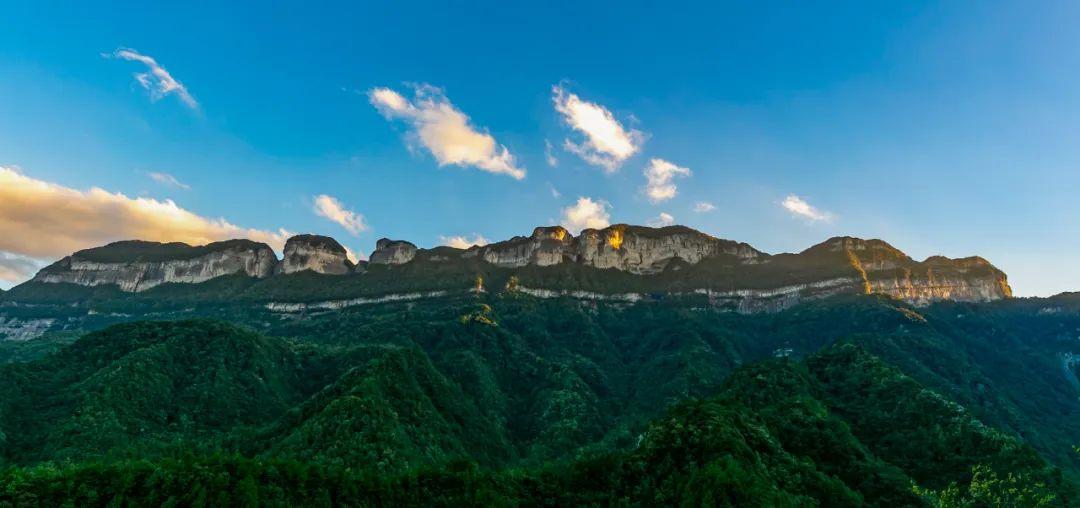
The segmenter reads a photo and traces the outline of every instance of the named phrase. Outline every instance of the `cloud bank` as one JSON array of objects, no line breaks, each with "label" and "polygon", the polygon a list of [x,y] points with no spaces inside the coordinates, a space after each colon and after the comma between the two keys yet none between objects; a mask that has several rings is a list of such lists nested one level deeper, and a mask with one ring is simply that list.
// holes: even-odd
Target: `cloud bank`
[{"label": "cloud bank", "polygon": [[829,212],[823,211],[811,205],[797,195],[791,194],[784,199],[781,205],[793,215],[813,222],[831,222],[835,216]]},{"label": "cloud bank", "polygon": [[567,138],[564,142],[564,148],[589,163],[601,167],[608,173],[616,171],[625,160],[640,151],[645,138],[644,134],[637,130],[624,128],[615,118],[609,110],[598,104],[587,101],[557,85],[553,89],[553,99],[555,108],[562,116],[565,123],[583,136],[584,140],[577,143]]},{"label": "cloud bank", "polygon": [[519,180],[525,178],[526,170],[516,164],[515,159],[506,147],[497,143],[494,137],[487,133],[479,131],[470,124],[469,117],[453,106],[440,89],[427,85],[416,86],[413,99],[409,100],[394,90],[387,88],[374,88],[368,92],[369,101],[388,119],[398,119],[407,122],[413,129],[412,137],[433,155],[439,165],[471,166],[491,173],[507,175]]},{"label": "cloud bank", "polygon": [[610,225],[610,205],[603,201],[594,200],[588,197],[580,197],[576,203],[562,210],[562,225],[576,235],[584,228],[601,229]]},{"label": "cloud bank", "polygon": [[340,201],[333,197],[328,195],[323,194],[314,197],[313,211],[318,215],[338,224],[355,236],[357,236],[369,229],[364,216],[346,208]]},{"label": "cloud bank", "polygon": [[193,109],[198,109],[199,105],[183,84],[176,79],[162,66],[153,58],[128,48],[120,48],[110,54],[103,54],[103,56],[138,62],[143,64],[147,67],[147,71],[134,74],[136,81],[149,92],[152,101],[156,101],[167,95],[176,95],[184,104]]},{"label": "cloud bank", "polygon": [[220,218],[207,218],[184,209],[171,200],[132,198],[98,188],[81,191],[26,176],[10,168],[0,167],[0,251],[40,259],[57,259],[75,251],[119,240],[136,239],[167,242],[176,241],[197,245],[234,238],[246,238],[266,243],[279,252],[289,234],[286,230],[270,231],[240,227]]},{"label": "cloud bank", "polygon": [[645,192],[649,200],[654,203],[666,201],[676,196],[677,188],[673,181],[677,177],[688,177],[693,173],[687,168],[678,166],[663,159],[653,158],[643,172],[647,180]]}]

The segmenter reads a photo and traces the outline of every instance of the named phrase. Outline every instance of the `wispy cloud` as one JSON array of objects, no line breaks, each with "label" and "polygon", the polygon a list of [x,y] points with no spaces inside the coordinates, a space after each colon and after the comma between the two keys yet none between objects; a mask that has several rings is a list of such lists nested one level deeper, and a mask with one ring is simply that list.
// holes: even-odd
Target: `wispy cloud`
[{"label": "wispy cloud", "polygon": [[486,238],[474,232],[471,239],[464,236],[440,236],[441,245],[462,249],[467,249],[473,246],[484,246],[491,242]]},{"label": "wispy cloud", "polygon": [[47,264],[45,261],[32,258],[7,252],[0,251],[0,283],[19,283],[29,279],[41,268]]},{"label": "wispy cloud", "polygon": [[692,174],[688,168],[678,166],[663,159],[653,158],[645,169],[644,174],[647,180],[645,191],[649,200],[654,203],[662,202],[673,198],[677,193],[677,188],[673,181],[677,177],[686,177]]},{"label": "wispy cloud", "polygon": [[697,202],[694,206],[694,212],[699,213],[707,213],[715,210],[716,206],[709,202],[701,201],[703,202]]},{"label": "wispy cloud", "polygon": [[576,234],[585,228],[600,229],[610,226],[610,206],[607,202],[586,197],[580,197],[576,203],[562,210],[562,225],[570,231]]},{"label": "wispy cloud", "polygon": [[313,209],[316,214],[338,224],[354,235],[359,235],[369,229],[363,216],[347,208],[337,199],[331,196],[323,194],[315,197]]},{"label": "wispy cloud", "polygon": [[829,212],[820,210],[796,195],[790,194],[782,201],[781,205],[793,215],[814,222],[822,221],[823,222],[831,222],[835,216]]},{"label": "wispy cloud", "polygon": [[82,191],[29,177],[11,168],[0,167],[0,251],[35,258],[58,258],[79,250],[118,240],[135,239],[154,241],[177,241],[197,245],[226,239],[246,238],[267,243],[279,251],[290,233],[284,230],[270,231],[240,227],[220,218],[207,218],[182,208],[172,201],[130,197],[96,188]]},{"label": "wispy cloud", "polygon": [[175,78],[153,58],[128,48],[120,48],[111,53],[106,53],[102,56],[138,62],[143,64],[147,67],[147,71],[134,73],[134,77],[139,84],[150,93],[151,100],[156,101],[167,95],[176,95],[184,104],[193,109],[198,109],[198,103],[183,84]]},{"label": "wispy cloud", "polygon": [[551,194],[553,198],[557,199],[561,197],[562,195],[560,191],[551,183],[547,183]]},{"label": "wispy cloud", "polygon": [[190,186],[180,181],[171,174],[159,172],[148,172],[147,175],[148,176],[155,181],[165,186],[177,188],[185,190],[190,190]]},{"label": "wispy cloud", "polygon": [[665,212],[661,212],[658,216],[654,218],[647,221],[647,225],[653,227],[663,227],[672,225],[676,222],[673,216]]},{"label": "wispy cloud", "polygon": [[553,88],[553,100],[556,111],[560,113],[567,124],[584,136],[583,141],[577,142],[568,139],[564,140],[564,147],[569,151],[576,154],[588,163],[601,167],[608,173],[616,171],[624,161],[639,152],[646,136],[638,130],[625,128],[617,121],[612,113],[601,105],[583,100],[578,96],[565,90],[562,86],[556,84]]},{"label": "wispy cloud", "polygon": [[559,163],[558,158],[554,154],[554,148],[550,141],[545,139],[545,160],[549,167],[557,167]]},{"label": "wispy cloud", "polygon": [[414,98],[410,100],[390,88],[374,88],[368,92],[369,101],[388,119],[402,119],[414,128],[413,138],[434,156],[440,166],[450,165],[471,166],[492,173],[508,175],[519,180],[525,178],[526,170],[516,164],[515,159],[506,147],[497,143],[494,137],[473,127],[468,116],[456,108],[439,88],[428,85],[415,86]]}]

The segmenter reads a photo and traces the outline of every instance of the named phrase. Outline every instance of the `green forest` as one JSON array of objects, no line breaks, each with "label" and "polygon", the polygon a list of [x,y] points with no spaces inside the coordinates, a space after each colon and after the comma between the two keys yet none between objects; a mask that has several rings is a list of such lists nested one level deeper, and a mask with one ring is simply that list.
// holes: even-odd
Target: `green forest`
[{"label": "green forest", "polygon": [[882,296],[839,296],[771,314],[742,315],[679,299],[622,304],[536,298],[507,293],[358,307],[289,317],[231,307],[206,309],[198,320],[140,316],[95,330],[64,332],[0,348],[0,506],[926,506],[931,507],[1080,506],[1080,365],[1080,301],[1071,296],[979,304],[949,303],[916,308]]}]

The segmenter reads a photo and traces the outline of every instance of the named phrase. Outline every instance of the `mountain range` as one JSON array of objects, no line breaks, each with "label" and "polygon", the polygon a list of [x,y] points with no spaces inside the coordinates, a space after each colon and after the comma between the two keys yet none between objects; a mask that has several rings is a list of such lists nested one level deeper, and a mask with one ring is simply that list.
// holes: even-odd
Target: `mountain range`
[{"label": "mountain range", "polygon": [[0,298],[0,504],[279,505],[549,506],[553,505],[874,506],[1076,506],[1080,501],[1080,299],[1069,293],[1050,298],[1012,298],[1005,274],[980,257],[915,261],[883,241],[837,237],[795,254],[771,254],[679,226],[658,228],[618,225],[573,236],[562,227],[537,227],[531,235],[467,249],[421,249],[406,241],[380,240],[367,261],[352,263],[342,245],[327,237],[303,235],[288,239],[281,259],[266,245],[240,239],[201,246],[128,241],[73,253]]},{"label": "mountain range", "polygon": [[[841,294],[885,294],[917,305],[943,300],[983,302],[1007,298],[1012,294],[1004,273],[978,256],[956,259],[934,256],[918,262],[884,241],[842,237],[832,238],[796,254],[766,254],[745,243],[719,239],[683,226],[656,228],[617,224],[600,230],[586,229],[575,237],[562,227],[537,227],[531,234],[468,249],[445,247],[422,249],[407,241],[382,239],[368,261],[351,262],[344,247],[328,236],[300,235],[287,240],[280,261],[268,245],[246,240],[231,240],[199,246],[127,240],[77,252],[41,270],[33,279],[2,296],[6,302],[41,303],[69,298],[80,301],[92,294],[98,299],[112,289],[114,299],[124,299],[123,293],[146,293],[158,288],[171,292],[199,293],[198,288],[177,289],[178,284],[198,285],[213,282],[199,298],[210,301],[225,294],[230,301],[247,300],[285,311],[335,308],[387,300],[413,299],[481,291],[516,291],[540,297],[568,296],[584,299],[624,301],[678,297],[705,298],[710,305],[744,312],[779,311],[806,300]],[[222,278],[234,280],[226,294],[219,287]],[[76,287],[99,288],[105,291],[79,291]]]}]

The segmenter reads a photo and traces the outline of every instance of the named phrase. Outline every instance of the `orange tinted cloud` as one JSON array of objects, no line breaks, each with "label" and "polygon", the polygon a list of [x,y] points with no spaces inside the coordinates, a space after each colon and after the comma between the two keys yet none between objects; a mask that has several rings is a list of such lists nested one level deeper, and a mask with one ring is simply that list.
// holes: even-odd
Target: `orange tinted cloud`
[{"label": "orange tinted cloud", "polygon": [[184,209],[171,200],[159,200],[148,198],[132,198],[120,193],[113,193],[96,187],[88,190],[77,190],[30,177],[10,168],[0,167],[0,251],[37,258],[53,259],[65,256],[75,251],[119,240],[134,239],[153,241],[176,241],[197,245],[233,238],[245,238],[267,243],[279,252],[289,233],[283,230],[271,231],[247,228],[235,225],[222,218],[207,218]]}]

